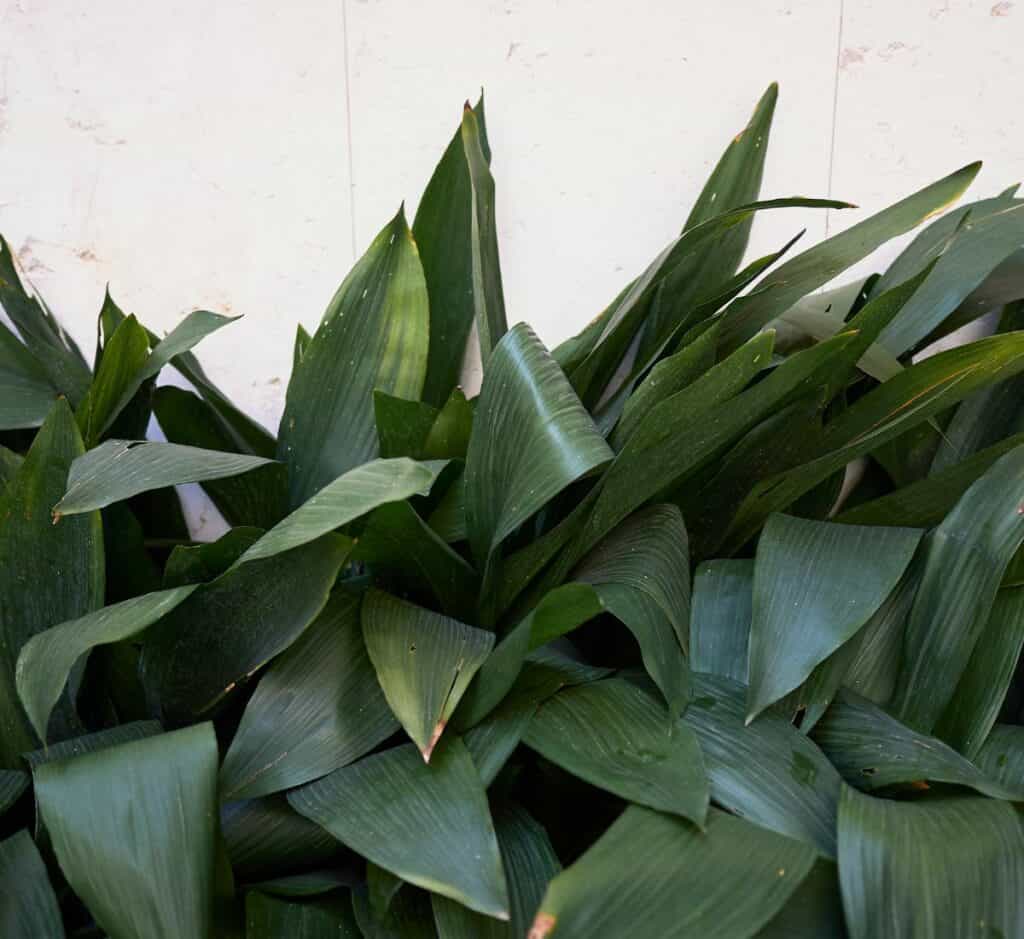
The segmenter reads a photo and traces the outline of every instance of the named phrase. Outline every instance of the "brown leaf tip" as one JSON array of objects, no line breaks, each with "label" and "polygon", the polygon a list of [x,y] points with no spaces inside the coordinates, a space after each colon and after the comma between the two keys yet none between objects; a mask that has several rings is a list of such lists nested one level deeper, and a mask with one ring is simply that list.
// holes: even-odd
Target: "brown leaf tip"
[{"label": "brown leaf tip", "polygon": [[547,913],[539,912],[536,916],[526,939],[546,939],[554,929],[556,922],[556,917]]},{"label": "brown leaf tip", "polygon": [[425,762],[429,764],[431,756],[439,740],[443,733],[446,726],[446,721],[442,719],[436,725],[433,731],[430,739],[426,747],[421,751]]}]

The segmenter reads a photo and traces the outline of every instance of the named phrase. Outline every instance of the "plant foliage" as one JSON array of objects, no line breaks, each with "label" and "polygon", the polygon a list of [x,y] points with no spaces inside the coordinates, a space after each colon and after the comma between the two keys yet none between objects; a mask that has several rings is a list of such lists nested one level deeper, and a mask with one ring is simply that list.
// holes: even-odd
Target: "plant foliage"
[{"label": "plant foliage", "polygon": [[[162,340],[105,296],[92,367],[0,245],[0,673],[0,933],[6,939],[513,939],[659,939],[1013,937],[1024,933],[1024,450],[1024,205],[1013,189],[940,215],[878,274],[818,292],[887,241],[910,231],[960,198],[979,168],[968,165],[802,253],[791,242],[741,267],[755,214],[794,206],[841,210],[847,203],[804,197],[762,198],[762,170],[777,94],[773,85],[720,160],[679,234],[580,334],[549,350],[527,325],[506,322],[484,101],[467,108],[409,226],[401,209],[371,242],[311,335],[299,327],[283,418],[276,436],[239,411],[204,371],[191,349],[231,319],[195,311]],[[218,541],[191,541],[175,486],[198,482],[228,522]],[[484,370],[480,394],[468,400],[457,381],[468,341],[479,341]],[[993,311],[991,335],[934,353],[933,342]],[[192,388],[156,385],[167,368]]]}]

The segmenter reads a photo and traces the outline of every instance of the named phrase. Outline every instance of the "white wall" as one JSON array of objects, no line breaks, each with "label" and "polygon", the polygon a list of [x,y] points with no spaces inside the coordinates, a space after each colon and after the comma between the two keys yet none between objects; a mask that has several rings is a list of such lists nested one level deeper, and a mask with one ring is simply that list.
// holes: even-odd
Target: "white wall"
[{"label": "white wall", "polygon": [[1024,177],[1024,2],[944,0],[661,0],[629,4],[580,0],[177,0],[0,0],[0,231],[11,241],[32,281],[85,347],[91,349],[105,282],[122,306],[163,331],[196,306],[247,317],[203,343],[201,357],[228,392],[273,429],[282,409],[295,323],[313,327],[348,266],[405,198],[412,208],[459,119],[462,102],[485,86],[499,202],[500,239],[510,321],[527,319],[551,345],[579,329],[676,233],[707,172],[771,79],[782,85],[763,193],[833,195],[864,207],[840,213],[782,211],[758,221],[751,250],[774,248],[803,226],[807,244],[975,158],[987,160],[972,193],[989,195]]}]

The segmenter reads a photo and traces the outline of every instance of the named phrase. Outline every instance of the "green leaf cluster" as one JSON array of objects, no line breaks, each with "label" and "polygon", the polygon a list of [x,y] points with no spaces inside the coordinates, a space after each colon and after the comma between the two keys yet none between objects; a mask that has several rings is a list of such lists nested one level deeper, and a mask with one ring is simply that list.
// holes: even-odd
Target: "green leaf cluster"
[{"label": "green leaf cluster", "polygon": [[[979,165],[963,167],[801,253],[792,241],[744,264],[754,216],[791,207],[843,210],[847,203],[804,196],[763,198],[760,184],[778,90],[771,86],[721,158],[678,234],[581,333],[550,350],[526,323],[508,324],[499,258],[500,213],[482,100],[466,108],[410,223],[400,208],[341,284],[313,332],[299,327],[281,425],[274,434],[238,409],[202,369],[192,347],[232,319],[197,310],[161,339],[105,296],[91,364],[19,272],[7,241],[0,245],[0,671],[0,934],[7,939],[622,939],[1003,937],[1024,935],[1024,267],[1024,203],[1013,190],[939,214],[964,193]],[[218,541],[192,541],[176,486],[200,484],[227,524]],[[836,287],[832,283],[888,241],[917,228],[917,236],[888,268]],[[478,396],[458,387],[467,343],[478,342],[484,377]],[[934,342],[992,312],[990,335],[936,352]]]}]

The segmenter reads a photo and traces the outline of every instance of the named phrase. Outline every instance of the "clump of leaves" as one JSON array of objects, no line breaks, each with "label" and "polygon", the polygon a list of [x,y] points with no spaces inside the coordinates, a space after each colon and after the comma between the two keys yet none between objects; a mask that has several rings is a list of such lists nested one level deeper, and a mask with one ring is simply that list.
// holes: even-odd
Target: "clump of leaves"
[{"label": "clump of leaves", "polygon": [[[797,205],[841,209],[844,203],[798,197],[757,201],[776,92],[772,87],[721,159],[677,238],[579,335],[550,352],[526,324],[506,328],[483,103],[468,108],[409,225],[400,210],[343,282],[312,337],[299,328],[284,416],[276,438],[234,406],[200,367],[191,347],[230,319],[196,311],[162,340],[105,298],[93,367],[16,271],[10,248],[0,241],[0,301],[13,327],[0,330],[0,919],[5,939],[61,937],[534,937],[1007,937],[1021,934],[1024,867],[1024,684],[1017,666],[1024,637],[1024,268],[1024,204],[1011,190],[941,215],[882,273],[816,293],[887,240],[911,230],[961,196],[979,168],[971,164],[800,254],[792,242],[741,267],[754,213]],[[214,543],[191,542],[174,486],[199,482],[231,527]],[[936,339],[994,309],[1001,318],[989,337],[921,357]],[[485,371],[480,396],[468,401],[457,382],[474,323]],[[168,366],[192,388],[155,385]],[[152,417],[166,440],[144,439]]]}]

